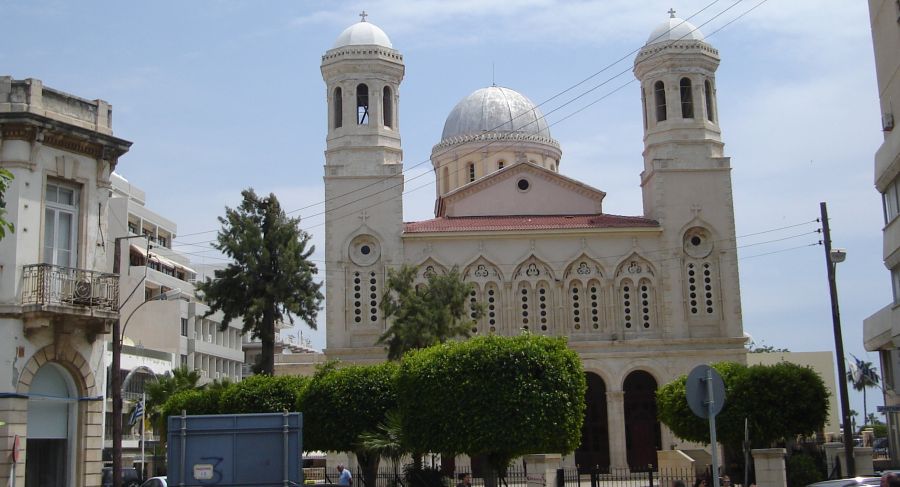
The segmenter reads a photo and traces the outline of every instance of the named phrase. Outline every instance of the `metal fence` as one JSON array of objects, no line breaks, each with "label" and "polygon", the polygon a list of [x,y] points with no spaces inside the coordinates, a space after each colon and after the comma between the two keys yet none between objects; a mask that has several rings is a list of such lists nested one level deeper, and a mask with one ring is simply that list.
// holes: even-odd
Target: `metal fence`
[{"label": "metal fence", "polygon": [[[412,479],[407,476],[402,466],[396,470],[391,465],[380,467],[374,478],[367,478],[364,472],[358,468],[352,472],[355,487],[376,487],[455,486],[465,474],[471,475],[471,487],[525,487],[527,483],[527,470],[520,465],[510,466],[507,470],[505,477],[489,478],[490,473],[480,472],[473,473],[470,468],[457,468],[452,473],[430,469],[417,473],[425,477]],[[671,487],[678,479],[688,487],[692,486],[698,475],[693,469],[654,470],[638,472],[627,469],[610,469],[579,472],[578,468],[571,467],[556,470],[555,478],[547,480],[547,487]]]},{"label": "metal fence", "polygon": [[89,307],[111,312],[115,312],[118,308],[118,276],[114,274],[104,273],[81,269],[44,264],[23,266],[22,305],[60,305]]}]

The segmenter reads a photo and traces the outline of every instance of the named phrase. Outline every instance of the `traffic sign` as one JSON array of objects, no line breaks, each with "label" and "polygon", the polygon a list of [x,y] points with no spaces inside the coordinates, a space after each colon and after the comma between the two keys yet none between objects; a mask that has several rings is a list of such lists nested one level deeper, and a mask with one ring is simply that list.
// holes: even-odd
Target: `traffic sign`
[{"label": "traffic sign", "polygon": [[[725,397],[724,381],[719,373],[707,365],[697,365],[688,376],[686,386],[686,396],[688,404],[694,414],[702,418],[718,415],[724,405]],[[711,392],[706,381],[711,382]],[[713,397],[709,397],[710,392]]]}]

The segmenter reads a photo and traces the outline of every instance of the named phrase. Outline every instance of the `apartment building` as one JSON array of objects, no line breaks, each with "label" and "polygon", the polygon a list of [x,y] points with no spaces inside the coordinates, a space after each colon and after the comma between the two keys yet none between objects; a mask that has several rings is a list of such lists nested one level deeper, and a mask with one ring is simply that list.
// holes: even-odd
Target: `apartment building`
[{"label": "apartment building", "polygon": [[103,416],[106,375],[103,355],[112,323],[118,318],[119,282],[108,263],[114,249],[107,224],[111,185],[110,177],[121,156],[128,151],[132,143],[112,135],[112,106],[100,99],[89,100],[44,86],[40,80],[0,76],[0,166],[10,171],[15,178],[4,196],[9,220],[15,224],[15,232],[0,240],[0,343],[0,362],[0,420],[6,423],[0,427],[0,480],[16,487],[100,486],[103,440]]},{"label": "apartment building", "polygon": [[900,3],[896,0],[869,0],[869,8],[884,140],[874,156],[874,180],[876,189],[882,194],[884,219],[883,238],[883,257],[885,266],[890,272],[884,274],[884,283],[892,285],[893,297],[891,302],[864,321],[864,344],[867,351],[879,351],[883,379],[884,407],[888,423],[891,457],[894,462],[900,462],[900,382],[900,217],[900,130],[895,130],[896,119],[900,112],[894,112],[894,104],[900,108]]}]

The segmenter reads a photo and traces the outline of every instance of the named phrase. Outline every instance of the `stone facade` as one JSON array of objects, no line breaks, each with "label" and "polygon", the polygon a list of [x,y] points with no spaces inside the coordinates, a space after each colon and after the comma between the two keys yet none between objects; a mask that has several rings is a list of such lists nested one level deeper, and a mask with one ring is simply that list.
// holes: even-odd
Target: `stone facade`
[{"label": "stone facade", "polygon": [[[384,361],[386,351],[374,341],[389,326],[378,307],[388,270],[407,263],[418,266],[420,281],[456,266],[475,287],[470,300],[486,304],[486,315],[472,324],[472,335],[532,333],[568,337],[570,347],[580,355],[588,375],[588,409],[581,448],[563,462],[585,466],[644,468],[657,463],[656,451],[681,444],[656,422],[654,390],[700,364],[727,360],[745,363],[729,157],[724,156],[715,98],[718,53],[698,31],[686,38],[661,39],[653,35],[635,59],[634,72],[641,84],[645,126],[644,168],[635,167],[643,189],[644,213],[635,217],[602,213],[603,191],[561,174],[563,148],[551,136],[539,109],[524,96],[506,88],[488,87],[464,98],[451,113],[432,155],[436,181],[435,219],[403,223],[398,94],[404,71],[403,58],[378,28],[377,44],[348,44],[345,35],[323,56],[322,69],[329,100],[329,126],[325,165],[326,213],[327,357],[358,363]],[[363,21],[345,31],[375,28]]]},{"label": "stone facade", "polygon": [[42,86],[40,80],[0,77],[0,166],[12,172],[15,178],[5,197],[10,218],[17,230],[0,241],[0,338],[6,345],[0,354],[0,419],[7,423],[0,428],[0,477],[5,484],[14,471],[10,453],[18,436],[20,461],[15,465],[15,486],[100,486],[103,439],[103,397],[105,392],[104,335],[118,316],[118,281],[106,264],[113,244],[99,236],[109,236],[107,221],[110,174],[131,143],[112,136],[110,105],[101,100],[86,100]]}]

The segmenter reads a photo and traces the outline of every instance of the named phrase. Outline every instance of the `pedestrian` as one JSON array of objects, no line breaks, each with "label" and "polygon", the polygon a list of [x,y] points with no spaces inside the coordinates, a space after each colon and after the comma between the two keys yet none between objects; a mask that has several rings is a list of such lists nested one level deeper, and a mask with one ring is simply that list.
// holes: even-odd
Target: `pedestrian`
[{"label": "pedestrian", "polygon": [[672,487],[686,487],[685,482],[682,480],[676,480],[672,482]]},{"label": "pedestrian", "polygon": [[459,475],[460,482],[457,483],[456,487],[471,487],[472,483],[471,484],[472,481],[471,474],[467,473],[464,473]]},{"label": "pedestrian", "polygon": [[731,482],[730,477],[726,474],[721,477],[721,486],[724,487],[731,487]]},{"label": "pedestrian", "polygon": [[352,486],[352,476],[349,470],[345,468],[343,464],[338,464],[337,469],[339,473],[338,485],[347,486]]},{"label": "pedestrian", "polygon": [[694,487],[708,487],[708,482],[706,478],[703,477],[695,479]]}]

